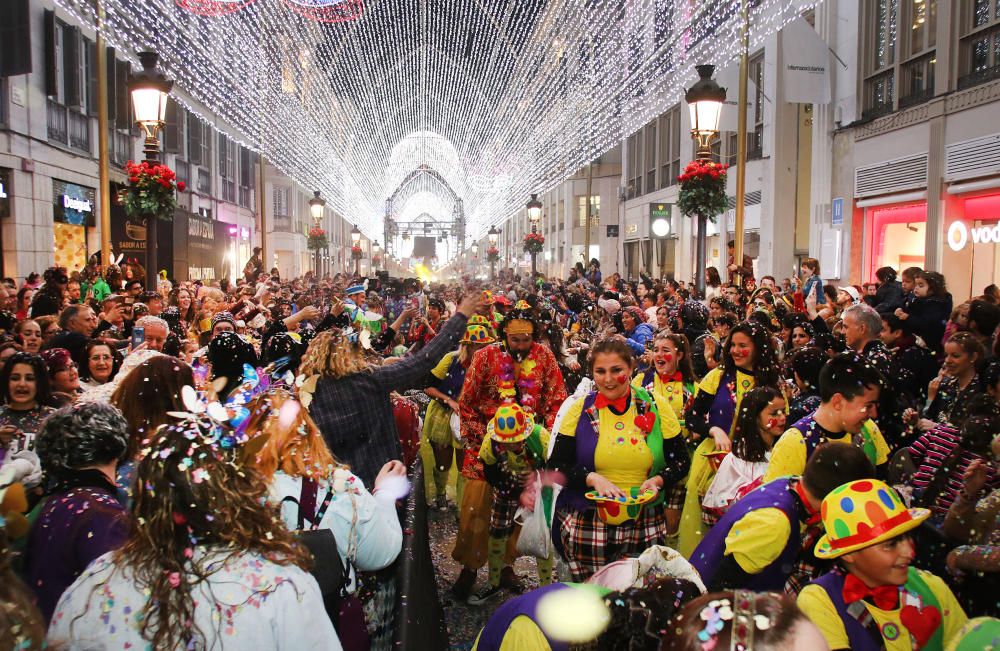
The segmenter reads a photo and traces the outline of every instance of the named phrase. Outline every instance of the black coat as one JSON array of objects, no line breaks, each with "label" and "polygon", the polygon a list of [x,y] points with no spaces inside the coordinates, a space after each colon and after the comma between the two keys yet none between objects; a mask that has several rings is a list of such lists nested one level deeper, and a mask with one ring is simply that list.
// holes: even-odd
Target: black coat
[{"label": "black coat", "polygon": [[930,349],[938,353],[943,349],[942,341],[947,322],[950,318],[953,305],[951,294],[947,294],[942,297],[918,297],[914,299],[906,311],[909,316],[903,323],[904,332],[920,337]]},{"label": "black coat", "polygon": [[883,284],[877,289],[872,306],[881,314],[892,313],[898,308],[903,307],[903,291],[900,281],[892,281]]}]

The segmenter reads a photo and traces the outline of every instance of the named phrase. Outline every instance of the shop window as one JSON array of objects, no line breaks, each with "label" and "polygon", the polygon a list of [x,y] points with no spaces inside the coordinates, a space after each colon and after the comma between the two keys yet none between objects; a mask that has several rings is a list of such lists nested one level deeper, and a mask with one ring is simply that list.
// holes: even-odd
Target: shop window
[{"label": "shop window", "polygon": [[887,265],[899,271],[910,266],[924,266],[926,222],[926,203],[898,206],[890,206],[866,209],[866,256],[867,264],[864,281],[875,281],[875,270]]},{"label": "shop window", "polygon": [[1000,77],[1000,0],[963,0],[962,4],[960,54],[960,74],[958,82],[958,89],[974,86]]}]

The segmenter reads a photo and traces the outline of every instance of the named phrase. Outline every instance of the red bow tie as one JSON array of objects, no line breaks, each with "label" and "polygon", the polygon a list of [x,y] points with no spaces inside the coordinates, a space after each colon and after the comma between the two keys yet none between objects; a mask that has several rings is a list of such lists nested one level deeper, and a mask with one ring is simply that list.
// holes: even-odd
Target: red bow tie
[{"label": "red bow tie", "polygon": [[658,374],[661,381],[666,383],[667,382],[681,382],[683,379],[681,371],[676,371],[671,375],[666,375]]},{"label": "red bow tie", "polygon": [[604,395],[599,393],[596,398],[594,404],[596,409],[601,409],[605,407],[612,407],[616,412],[623,413],[628,409],[628,393],[614,401],[608,400]]},{"label": "red bow tie", "polygon": [[898,603],[899,587],[892,585],[886,585],[870,588],[862,581],[853,575],[846,575],[842,592],[846,605],[870,597],[875,606],[883,610],[894,610]]}]

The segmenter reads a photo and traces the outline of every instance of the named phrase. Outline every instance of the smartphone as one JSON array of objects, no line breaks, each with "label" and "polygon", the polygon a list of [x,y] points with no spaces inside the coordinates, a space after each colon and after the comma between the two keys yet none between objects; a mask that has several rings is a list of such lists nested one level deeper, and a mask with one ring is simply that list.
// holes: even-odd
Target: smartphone
[{"label": "smartphone", "polygon": [[140,345],[144,343],[145,339],[145,335],[144,328],[136,326],[132,331],[132,348],[133,350],[137,349]]},{"label": "smartphone", "polygon": [[126,296],[124,299],[124,304],[127,305],[133,305],[136,299],[132,296]]}]

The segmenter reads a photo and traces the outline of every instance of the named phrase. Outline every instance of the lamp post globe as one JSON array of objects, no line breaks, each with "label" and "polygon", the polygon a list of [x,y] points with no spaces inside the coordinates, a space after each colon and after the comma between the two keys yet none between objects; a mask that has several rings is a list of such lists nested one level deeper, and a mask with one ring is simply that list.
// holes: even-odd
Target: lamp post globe
[{"label": "lamp post globe", "polygon": [[[498,242],[498,238],[500,231],[493,224],[488,232],[488,240],[490,249],[496,249]],[[491,280],[495,280],[496,275],[495,271],[496,261],[492,256],[490,260]]]},{"label": "lamp post globe", "polygon": [[[143,130],[145,136],[144,151],[145,160],[151,164],[158,162],[159,145],[158,134],[165,124],[167,99],[174,83],[157,70],[158,55],[154,52],[138,52],[143,69],[132,77],[128,85],[136,124]],[[146,290],[155,291],[157,286],[157,226],[158,216],[146,216]]]},{"label": "lamp post globe", "polygon": [[[360,247],[361,232],[356,225],[353,225],[350,233],[352,244],[352,249],[356,247]],[[360,265],[361,261],[360,258],[355,258],[355,271],[354,269],[355,276],[360,277]]]}]

